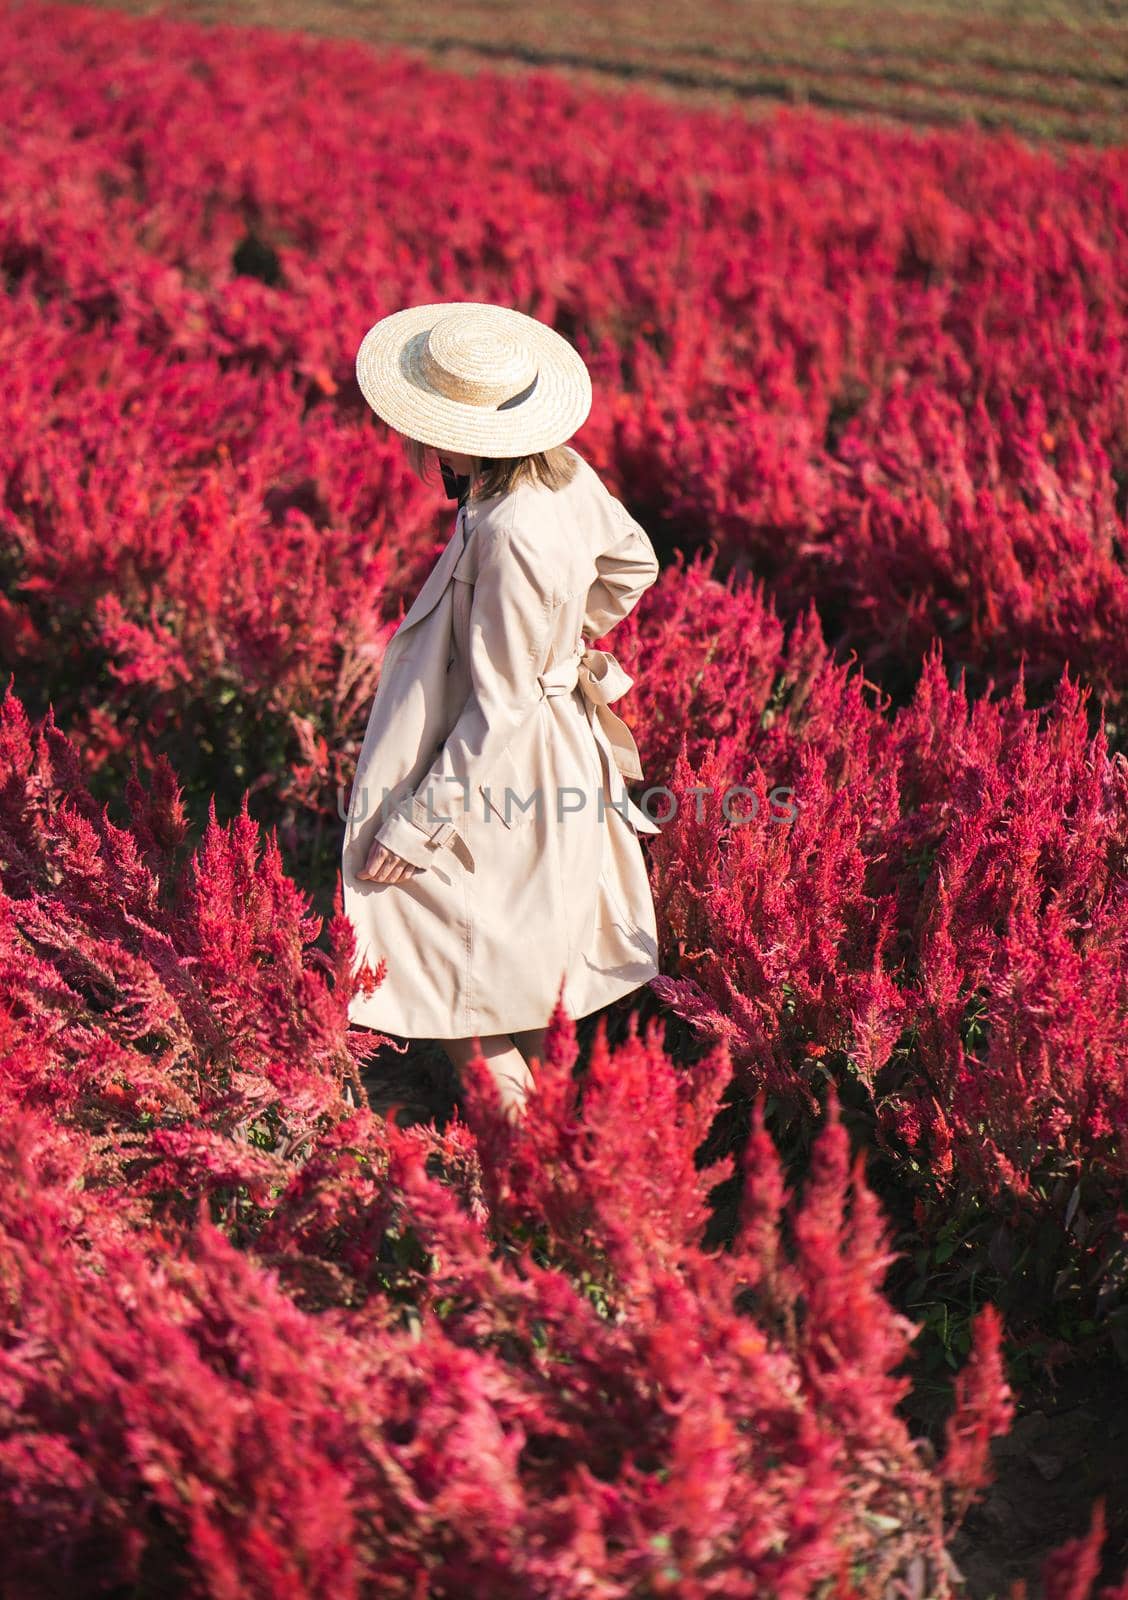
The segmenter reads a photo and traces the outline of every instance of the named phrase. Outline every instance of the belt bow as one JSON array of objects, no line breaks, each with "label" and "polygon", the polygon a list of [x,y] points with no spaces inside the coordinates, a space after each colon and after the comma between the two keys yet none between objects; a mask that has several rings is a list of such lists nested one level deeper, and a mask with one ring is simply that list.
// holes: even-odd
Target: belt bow
[{"label": "belt bow", "polygon": [[627,724],[610,707],[610,702],[619,699],[635,682],[612,654],[589,646],[581,649],[537,677],[545,696],[571,693],[577,686],[581,690],[588,719],[599,747],[611,798],[641,831],[656,833],[661,829],[629,798],[623,778],[641,779],[643,774],[637,745]]}]

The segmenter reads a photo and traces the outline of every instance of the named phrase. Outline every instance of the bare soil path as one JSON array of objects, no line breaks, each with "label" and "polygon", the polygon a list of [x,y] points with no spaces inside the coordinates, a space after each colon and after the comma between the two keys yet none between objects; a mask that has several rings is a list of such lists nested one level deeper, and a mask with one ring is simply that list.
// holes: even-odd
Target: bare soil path
[{"label": "bare soil path", "polygon": [[420,53],[458,71],[548,69],[603,85],[628,84],[689,101],[759,108],[774,102],[812,105],[848,114],[884,115],[921,124],[952,124],[971,119],[986,127],[1007,127],[1026,137],[1118,144],[1128,132],[1128,6],[1112,0],[869,0],[803,0],[783,6],[776,0],[551,0],[534,6],[519,0],[379,0],[170,0],[93,1],[110,9],[353,37]]}]

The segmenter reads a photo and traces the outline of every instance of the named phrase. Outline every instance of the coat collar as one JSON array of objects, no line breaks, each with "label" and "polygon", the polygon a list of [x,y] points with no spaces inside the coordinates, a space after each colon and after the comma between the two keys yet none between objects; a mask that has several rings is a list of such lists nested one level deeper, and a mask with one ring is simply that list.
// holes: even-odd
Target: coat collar
[{"label": "coat collar", "polygon": [[464,550],[468,506],[462,505],[459,510],[453,534],[392,637],[397,640],[408,630],[429,614],[442,596]]}]

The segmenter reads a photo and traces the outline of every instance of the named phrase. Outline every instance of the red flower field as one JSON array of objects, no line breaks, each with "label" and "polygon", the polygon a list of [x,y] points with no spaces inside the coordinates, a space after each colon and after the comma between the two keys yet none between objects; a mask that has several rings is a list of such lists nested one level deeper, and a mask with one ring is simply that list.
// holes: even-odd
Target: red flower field
[{"label": "red flower field", "polygon": [[[1128,290],[1128,172],[1123,148],[1048,151],[969,128],[928,134],[784,110],[758,121],[573,87],[544,73],[467,79],[355,43],[30,3],[0,19],[0,269],[6,301],[0,394],[0,964],[0,1526],[9,1560],[0,1596],[741,1597],[891,1600],[958,1595],[968,1526],[994,1475],[992,1447],[1063,1369],[1106,1375],[1109,1418],[1128,1363]],[[423,299],[499,300],[547,320],[578,345],[593,372],[595,407],[575,443],[650,531],[666,570],[614,637],[648,782],[680,800],[649,852],[663,975],[589,1029],[558,1013],[529,1120],[511,1129],[478,1067],[438,1116],[408,1122],[376,1107],[396,1046],[346,1026],[353,938],[339,906],[340,817],[387,638],[449,534],[449,507],[417,483],[354,385],[355,347],[378,316]],[[1029,1571],[1046,1600],[1126,1600],[1128,1510],[1099,1485]],[[716,800],[733,783],[761,797],[755,819],[734,824]],[[794,791],[796,819],[781,827],[767,801],[776,785]]]}]

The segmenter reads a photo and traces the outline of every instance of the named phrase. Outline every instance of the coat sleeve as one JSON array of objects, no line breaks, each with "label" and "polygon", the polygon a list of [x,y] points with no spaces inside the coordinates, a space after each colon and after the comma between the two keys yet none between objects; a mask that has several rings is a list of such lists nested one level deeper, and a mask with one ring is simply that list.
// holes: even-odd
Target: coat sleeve
[{"label": "coat sleeve", "polygon": [[589,640],[600,638],[631,611],[646,589],[656,581],[660,571],[659,561],[648,536],[642,527],[614,497],[609,497],[614,523],[620,534],[596,559],[598,576],[588,591],[582,631]]},{"label": "coat sleeve", "polygon": [[469,662],[470,694],[459,716],[410,800],[394,810],[374,835],[380,843],[418,867],[430,865],[438,849],[463,830],[467,809],[483,804],[477,792],[513,736],[544,694],[537,678],[546,656],[556,600],[533,535],[516,521],[517,494],[507,498],[503,515],[479,521],[474,534],[480,545],[469,620]]}]

